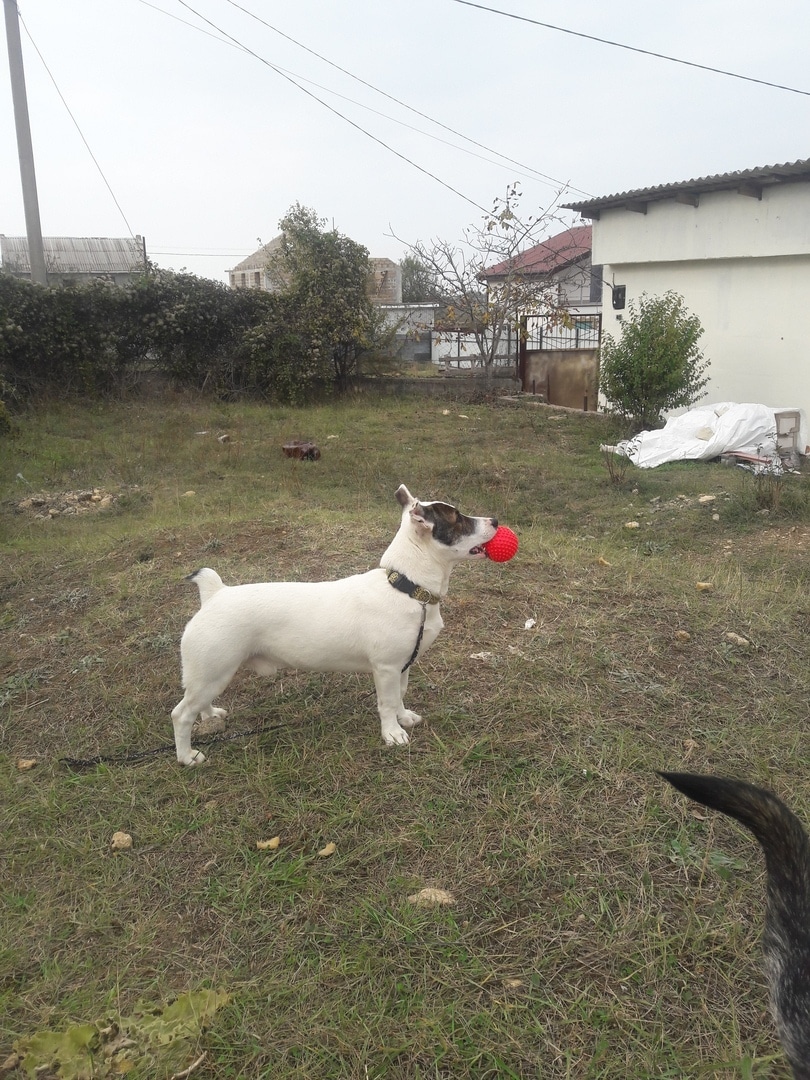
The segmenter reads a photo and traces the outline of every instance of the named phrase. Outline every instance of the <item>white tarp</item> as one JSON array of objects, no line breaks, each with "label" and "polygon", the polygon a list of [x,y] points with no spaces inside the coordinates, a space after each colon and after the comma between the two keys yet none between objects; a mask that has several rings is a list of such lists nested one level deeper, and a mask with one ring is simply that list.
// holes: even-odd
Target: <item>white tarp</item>
[{"label": "white tarp", "polygon": [[[732,451],[766,457],[776,453],[777,423],[775,413],[787,410],[759,404],[724,402],[693,409],[681,415],[669,418],[662,429],[641,432],[633,438],[619,443],[615,448],[616,452],[626,456],[639,468],[653,468],[663,463],[684,460],[707,460]],[[801,454],[806,453],[810,439],[805,414],[794,407],[791,411],[799,411],[800,425],[796,447]]]}]

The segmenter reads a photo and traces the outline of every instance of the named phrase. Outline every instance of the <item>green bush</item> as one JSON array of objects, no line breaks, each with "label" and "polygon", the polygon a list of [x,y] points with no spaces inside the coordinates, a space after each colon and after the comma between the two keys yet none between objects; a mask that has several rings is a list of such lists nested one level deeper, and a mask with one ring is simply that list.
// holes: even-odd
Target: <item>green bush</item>
[{"label": "green bush", "polygon": [[274,310],[274,296],[259,289],[234,290],[221,283],[189,274],[177,274],[159,271],[140,280],[127,292],[131,309],[124,323],[133,345],[132,354],[142,353],[155,367],[178,383],[226,396],[254,389],[242,376],[234,361],[245,333],[260,325]]},{"label": "green bush", "polygon": [[123,288],[100,282],[48,289],[0,273],[0,379],[7,389],[6,400],[20,402],[50,394],[99,396],[121,390],[139,377],[145,367],[160,371],[176,382],[224,395],[248,391],[269,392],[273,372],[266,363],[258,374],[255,360],[245,369],[237,362],[245,335],[269,320],[272,325],[276,298],[259,290],[232,290],[222,284],[190,275],[156,271]]},{"label": "green bush", "polygon": [[100,283],[56,289],[46,289],[0,273],[0,377],[10,389],[12,398],[27,399],[48,391],[63,393],[102,393],[114,387],[120,374],[117,335],[119,321],[118,300],[110,286]]},{"label": "green bush", "polygon": [[49,289],[0,273],[0,385],[5,402],[21,402],[50,395],[104,396],[128,388],[148,370],[159,372],[175,383],[226,398],[245,395],[303,404],[320,391],[343,393],[360,369],[361,358],[376,364],[392,334],[366,295],[370,270],[367,250],[334,231],[325,232],[313,212],[297,207],[284,218],[284,247],[277,261],[279,279],[275,293],[257,289],[232,289],[216,281],[154,268],[124,288],[101,281]]},{"label": "green bush", "polygon": [[683,297],[670,290],[662,296],[642,295],[637,305],[631,301],[628,318],[618,341],[607,334],[600,350],[600,390],[612,410],[633,422],[637,430],[660,427],[663,411],[692,405],[704,395],[708,379],[706,375],[708,363],[696,344],[703,333],[699,319],[686,310]]},{"label": "green bush", "polygon": [[270,269],[280,293],[288,304],[292,325],[308,346],[309,359],[305,367],[304,381],[332,382],[337,393],[345,392],[360,372],[362,359],[377,354],[384,347],[385,327],[368,295],[371,266],[367,249],[333,229],[325,230],[326,222],[312,210],[296,204],[281,221],[282,244],[270,262]]}]

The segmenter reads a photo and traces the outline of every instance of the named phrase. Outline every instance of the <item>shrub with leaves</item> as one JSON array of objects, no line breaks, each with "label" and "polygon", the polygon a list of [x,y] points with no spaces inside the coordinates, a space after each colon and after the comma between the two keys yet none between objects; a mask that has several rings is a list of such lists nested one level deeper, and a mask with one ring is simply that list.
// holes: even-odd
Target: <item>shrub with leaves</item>
[{"label": "shrub with leaves", "polygon": [[287,404],[302,404],[311,398],[318,373],[318,365],[305,337],[298,327],[293,307],[285,296],[274,295],[272,308],[266,312],[261,322],[243,332],[232,359],[234,371],[244,387],[256,395]]},{"label": "shrub with leaves", "polygon": [[368,298],[370,267],[367,249],[325,226],[312,211],[296,205],[282,221],[283,245],[273,264],[277,290],[232,289],[217,281],[155,268],[123,288],[102,281],[50,289],[0,273],[0,398],[8,403],[29,400],[49,394],[98,396],[117,392],[138,380],[146,367],[160,372],[175,382],[224,397],[251,395],[301,404],[323,387],[342,393],[362,368],[378,365],[394,332]]},{"label": "shrub with leaves", "polygon": [[0,392],[8,403],[54,394],[100,395],[117,392],[138,378],[145,365],[160,371],[176,381],[225,396],[243,392],[267,392],[273,373],[266,363],[260,372],[240,362],[240,347],[245,334],[269,319],[271,327],[277,303],[273,296],[260,290],[233,290],[216,281],[154,269],[123,289],[102,281],[47,289],[0,273]]},{"label": "shrub with leaves", "polygon": [[0,273],[0,378],[10,390],[9,399],[26,399],[47,390],[63,393],[104,393],[115,386],[121,374],[117,349],[120,291],[102,282],[51,290]]},{"label": "shrub with leaves", "polygon": [[706,372],[709,364],[697,345],[703,329],[697,316],[688,312],[682,296],[671,290],[660,296],[642,295],[637,304],[631,301],[621,337],[617,340],[607,334],[600,350],[600,390],[611,410],[632,421],[637,430],[660,427],[664,411],[690,406],[704,396],[708,378]]},{"label": "shrub with leaves", "polygon": [[226,395],[255,389],[234,360],[244,334],[261,323],[273,309],[273,296],[259,289],[230,289],[225,284],[188,274],[158,271],[140,280],[128,292],[130,312],[123,325],[137,353],[138,345],[145,346],[154,365],[178,382]]},{"label": "shrub with leaves", "polygon": [[279,293],[288,305],[296,332],[306,344],[310,359],[302,374],[304,380],[331,381],[338,392],[347,390],[353,377],[360,372],[361,358],[374,353],[383,329],[376,317],[368,292],[371,267],[367,249],[333,229],[325,230],[325,220],[319,218],[313,210],[296,203],[281,221],[282,241],[278,252],[271,258],[269,269]]}]

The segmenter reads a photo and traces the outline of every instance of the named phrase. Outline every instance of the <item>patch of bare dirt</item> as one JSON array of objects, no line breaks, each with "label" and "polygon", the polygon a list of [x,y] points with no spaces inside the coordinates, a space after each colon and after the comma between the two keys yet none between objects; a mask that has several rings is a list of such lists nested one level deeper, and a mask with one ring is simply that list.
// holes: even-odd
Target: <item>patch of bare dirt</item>
[{"label": "patch of bare dirt", "polygon": [[121,497],[121,493],[114,493],[98,488],[51,493],[41,492],[28,496],[16,505],[16,511],[27,514],[37,519],[45,520],[63,516],[77,515],[110,510]]},{"label": "patch of bare dirt", "polygon": [[779,526],[774,525],[763,528],[754,535],[736,538],[733,542],[735,552],[752,553],[756,551],[775,550],[794,553],[807,551],[810,547],[810,526],[802,524]]}]

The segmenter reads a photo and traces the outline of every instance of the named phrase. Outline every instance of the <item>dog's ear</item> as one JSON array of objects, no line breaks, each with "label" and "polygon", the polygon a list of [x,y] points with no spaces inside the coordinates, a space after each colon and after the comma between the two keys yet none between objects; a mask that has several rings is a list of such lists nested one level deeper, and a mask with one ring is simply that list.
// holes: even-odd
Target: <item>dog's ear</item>
[{"label": "dog's ear", "polygon": [[396,492],[397,499],[402,506],[404,511],[408,511],[410,520],[415,526],[419,530],[423,532],[432,533],[435,524],[427,519],[424,508],[419,502],[409,491],[405,485],[401,485]]},{"label": "dog's ear", "polygon": [[410,509],[410,520],[421,532],[432,533],[434,528],[434,523],[427,518],[424,507],[416,499]]}]

